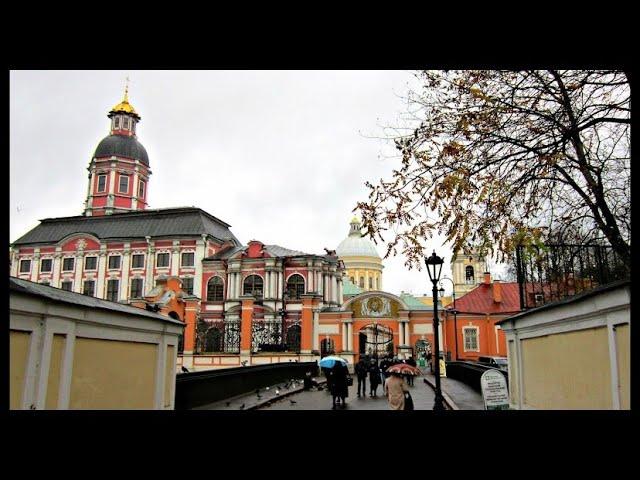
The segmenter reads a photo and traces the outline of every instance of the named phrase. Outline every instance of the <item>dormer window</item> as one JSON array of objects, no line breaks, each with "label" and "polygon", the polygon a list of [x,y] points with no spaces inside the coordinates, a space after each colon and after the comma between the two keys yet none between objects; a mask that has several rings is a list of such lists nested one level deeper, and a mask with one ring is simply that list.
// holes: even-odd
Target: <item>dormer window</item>
[{"label": "dormer window", "polygon": [[122,128],[125,129],[129,129],[129,123],[130,119],[127,117],[123,117],[122,122]]},{"label": "dormer window", "polygon": [[129,176],[125,175],[120,175],[119,180],[119,193],[128,193],[129,187]]},{"label": "dormer window", "polygon": [[114,130],[116,130],[120,128],[120,117],[118,116],[117,115],[114,119]]}]

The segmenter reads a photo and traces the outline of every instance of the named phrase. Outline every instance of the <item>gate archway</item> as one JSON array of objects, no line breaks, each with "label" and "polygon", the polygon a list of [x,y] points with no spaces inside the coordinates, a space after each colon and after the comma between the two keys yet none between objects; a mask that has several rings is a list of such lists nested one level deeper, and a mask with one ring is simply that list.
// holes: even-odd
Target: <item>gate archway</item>
[{"label": "gate archway", "polygon": [[393,330],[389,327],[376,323],[372,323],[361,328],[359,332],[359,352],[361,356],[367,355],[376,359],[385,356],[394,355]]},{"label": "gate archway", "polygon": [[415,355],[417,359],[426,359],[428,353],[430,353],[432,347],[429,341],[424,339],[416,340],[415,347]]}]

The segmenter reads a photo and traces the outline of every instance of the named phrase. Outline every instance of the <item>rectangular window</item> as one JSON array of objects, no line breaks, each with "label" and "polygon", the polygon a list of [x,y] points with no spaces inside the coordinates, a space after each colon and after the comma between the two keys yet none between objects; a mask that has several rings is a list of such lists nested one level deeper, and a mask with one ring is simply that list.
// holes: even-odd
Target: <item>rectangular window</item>
[{"label": "rectangular window", "polygon": [[140,181],[139,183],[138,198],[144,198],[145,188],[145,183],[144,181]]},{"label": "rectangular window", "polygon": [[93,256],[95,257],[85,257],[85,270],[96,270],[97,266],[97,257]]},{"label": "rectangular window", "polygon": [[120,175],[119,178],[119,193],[128,193],[129,187],[129,176],[125,175]]},{"label": "rectangular window", "polygon": [[159,253],[157,256],[157,262],[156,266],[159,267],[169,267],[170,255],[169,253]]},{"label": "rectangular window", "polygon": [[62,271],[73,271],[74,269],[74,263],[75,259],[73,257],[63,258],[63,266]]},{"label": "rectangular window", "polygon": [[121,260],[121,256],[119,255],[115,255],[113,256],[109,256],[108,263],[108,267],[110,270],[117,269],[115,270],[120,269]]},{"label": "rectangular window", "polygon": [[107,176],[105,175],[99,175],[98,177],[98,181],[97,192],[105,192],[106,190],[106,184]]},{"label": "rectangular window", "polygon": [[95,295],[95,281],[91,280],[87,280],[84,282],[83,289],[83,293],[84,295],[93,296]]},{"label": "rectangular window", "polygon": [[183,291],[190,295],[193,295],[193,291],[194,281],[193,277],[185,277],[181,279],[182,281],[182,287]]},{"label": "rectangular window", "polygon": [[114,129],[119,129],[120,127],[120,117],[118,116],[116,116],[114,120]]},{"label": "rectangular window", "polygon": [[479,331],[475,328],[463,328],[464,346],[465,351],[478,351],[478,342],[477,333]]},{"label": "rectangular window", "polygon": [[119,285],[119,280],[115,279],[111,279],[107,281],[107,300],[114,301],[114,302],[118,301]]},{"label": "rectangular window", "polygon": [[40,271],[43,272],[51,272],[52,270],[52,259],[42,259],[41,262],[41,266]]},{"label": "rectangular window", "polygon": [[20,273],[26,273],[30,272],[30,270],[31,260],[21,260],[20,263]]},{"label": "rectangular window", "polygon": [[68,280],[64,280],[66,281],[62,281],[61,285],[61,289],[68,291],[72,291],[72,281]]},{"label": "rectangular window", "polygon": [[132,256],[132,268],[144,268],[144,259],[145,255],[143,254],[135,254],[133,255]]},{"label": "rectangular window", "polygon": [[143,294],[143,279],[141,278],[135,278],[131,280],[131,295],[130,293],[131,298],[142,298]]},{"label": "rectangular window", "polygon": [[124,129],[128,129],[129,127],[129,119],[127,117],[123,117],[122,121],[122,125]]},{"label": "rectangular window", "polygon": [[360,288],[364,288],[365,284],[364,283],[364,277],[360,277],[359,286]]},{"label": "rectangular window", "polygon": [[192,252],[188,253],[182,253],[182,265],[183,267],[194,266],[194,254],[195,253]]}]

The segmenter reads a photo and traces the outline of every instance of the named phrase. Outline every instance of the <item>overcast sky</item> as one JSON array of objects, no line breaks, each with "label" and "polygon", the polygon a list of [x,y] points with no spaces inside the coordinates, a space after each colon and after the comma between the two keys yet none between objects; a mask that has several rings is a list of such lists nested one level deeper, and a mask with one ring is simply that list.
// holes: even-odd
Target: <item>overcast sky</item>
[{"label": "overcast sky", "polygon": [[[87,167],[98,142],[109,133],[108,111],[122,99],[125,77],[130,77],[129,100],[142,118],[136,133],[149,154],[151,171],[148,197],[150,209],[195,205],[230,224],[232,233],[244,244],[253,239],[311,253],[324,253],[323,247],[334,249],[347,235],[356,202],[367,198],[366,180],[390,179],[392,170],[400,165],[391,142],[371,137],[382,137],[384,125],[399,125],[401,114],[407,110],[405,94],[416,83],[410,71],[11,71],[10,82],[10,242],[37,225],[39,219],[81,214],[87,190]],[[431,289],[426,271],[407,270],[402,255],[384,260],[383,289],[396,294],[403,290],[422,295]],[[450,276],[451,250],[438,238],[426,244],[447,258],[443,274]],[[385,245],[377,244],[379,254],[385,253]]]}]

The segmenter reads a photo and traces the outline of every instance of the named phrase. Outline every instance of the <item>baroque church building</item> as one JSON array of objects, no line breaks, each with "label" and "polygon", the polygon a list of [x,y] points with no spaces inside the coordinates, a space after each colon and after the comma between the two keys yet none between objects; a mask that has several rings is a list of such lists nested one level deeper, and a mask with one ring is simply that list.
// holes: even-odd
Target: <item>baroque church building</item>
[{"label": "baroque church building", "polygon": [[[398,296],[382,291],[382,262],[373,244],[360,234],[360,221],[352,220],[348,236],[336,249],[319,255],[252,240],[245,245],[231,232],[231,225],[198,207],[148,209],[148,195],[152,164],[137,135],[140,116],[129,102],[126,90],[123,100],[109,111],[109,135],[100,141],[89,162],[87,196],[82,215],[41,220],[40,224],[10,244],[10,276],[93,297],[154,309],[185,322],[185,330],[179,348],[178,369],[201,370],[292,361],[310,361],[335,352],[353,363],[361,356],[422,355],[432,348],[433,336],[432,310],[410,295]],[[443,330],[440,331],[440,349],[444,349]]]}]

